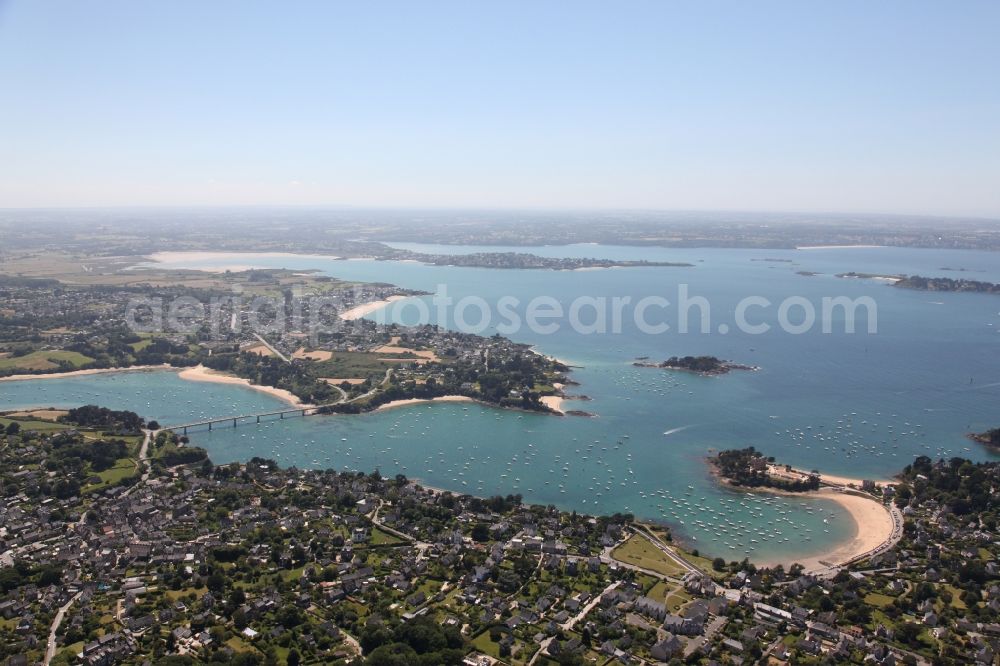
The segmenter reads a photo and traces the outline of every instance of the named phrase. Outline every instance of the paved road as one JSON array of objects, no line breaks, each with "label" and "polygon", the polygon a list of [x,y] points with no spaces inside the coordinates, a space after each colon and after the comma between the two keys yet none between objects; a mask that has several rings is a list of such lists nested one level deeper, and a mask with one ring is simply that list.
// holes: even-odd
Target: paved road
[{"label": "paved road", "polygon": [[[158,431],[148,430],[143,430],[144,435],[144,439],[140,447],[138,458],[138,465],[145,465],[145,469],[140,477],[140,481],[129,488],[123,494],[123,496],[131,494],[134,490],[147,481],[151,473],[151,469],[148,465],[149,457],[149,446],[152,439]],[[85,515],[81,517],[81,522],[85,519]]]},{"label": "paved road", "polygon": [[330,387],[336,390],[341,394],[341,397],[336,403],[330,403],[334,405],[342,403],[348,399],[348,395],[343,389],[336,385],[328,383]]},{"label": "paved road", "polygon": [[407,534],[386,525],[378,519],[378,515],[383,505],[383,501],[380,499],[378,505],[372,513],[370,519],[374,525],[378,527],[382,530],[408,542],[416,549],[418,559],[424,557],[425,551],[433,545],[427,542],[421,541]]},{"label": "paved road", "polygon": [[366,398],[372,395],[387,384],[391,376],[392,370],[391,368],[386,370],[385,375],[381,383],[369,391],[350,400],[347,402],[355,402]]},{"label": "paved road", "polygon": [[46,652],[42,662],[42,666],[48,666],[56,654],[57,644],[57,632],[64,618],[66,613],[71,606],[81,595],[82,590],[68,600],[58,611],[54,618],[50,628],[47,645]]},{"label": "paved road", "polygon": [[264,338],[260,335],[256,333],[252,334],[266,347],[273,353],[288,364],[292,361],[276,348],[272,345]]},{"label": "paved road", "polygon": [[569,631],[592,610],[599,604],[602,596],[606,593],[616,588],[620,585],[621,581],[615,581],[606,587],[602,593],[597,595],[575,616],[560,626],[565,631]]},{"label": "paved road", "polygon": [[707,626],[703,634],[689,640],[684,650],[684,657],[686,658],[693,654],[705,644],[711,641],[712,638],[721,630],[728,620],[725,616],[717,616]]},{"label": "paved road", "polygon": [[545,639],[539,644],[539,648],[534,654],[531,659],[526,666],[534,666],[535,662],[546,652],[549,646],[555,637],[550,637]]}]

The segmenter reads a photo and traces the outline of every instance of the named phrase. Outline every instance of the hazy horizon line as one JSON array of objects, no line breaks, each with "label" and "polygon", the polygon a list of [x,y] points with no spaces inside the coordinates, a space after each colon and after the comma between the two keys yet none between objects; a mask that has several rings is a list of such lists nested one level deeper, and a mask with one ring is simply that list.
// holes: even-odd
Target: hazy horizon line
[{"label": "hazy horizon line", "polygon": [[64,206],[0,206],[0,212],[61,212],[128,211],[241,210],[285,210],[338,211],[423,212],[529,213],[616,214],[626,213],[641,214],[768,215],[795,216],[851,217],[919,218],[930,220],[949,220],[980,221],[1000,223],[1000,214],[953,214],[931,213],[771,209],[740,209],[617,207],[594,207],[588,208],[525,206],[428,206],[349,204],[307,204],[283,203],[207,204],[115,204]]}]

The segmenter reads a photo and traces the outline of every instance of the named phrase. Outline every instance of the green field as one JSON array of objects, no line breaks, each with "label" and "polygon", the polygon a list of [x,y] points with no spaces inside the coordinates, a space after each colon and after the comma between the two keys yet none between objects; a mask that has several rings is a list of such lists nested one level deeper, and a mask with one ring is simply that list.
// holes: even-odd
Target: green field
[{"label": "green field", "polygon": [[82,488],[82,492],[91,492],[115,485],[124,479],[135,475],[137,470],[135,463],[131,458],[123,458],[116,461],[114,466],[106,470],[94,473],[101,478],[101,483],[92,484]]},{"label": "green field", "polygon": [[58,368],[60,362],[66,362],[77,368],[94,361],[94,359],[77,352],[63,351],[37,351],[21,356],[0,358],[0,371],[9,369],[16,370],[52,370]]},{"label": "green field", "polygon": [[471,645],[478,651],[494,658],[499,658],[499,645],[490,639],[489,630],[485,630],[471,640]]},{"label": "green field", "polygon": [[13,422],[18,423],[23,431],[51,432],[53,431],[64,430],[70,427],[68,425],[46,421],[27,419],[0,417],[0,427],[6,428],[6,426]]},{"label": "green field", "polygon": [[664,603],[671,612],[675,612],[682,606],[693,598],[678,584],[661,580],[656,583],[645,595],[655,600]]},{"label": "green field", "polygon": [[678,576],[684,574],[685,570],[671,560],[645,537],[640,534],[635,534],[623,544],[612,551],[612,557],[620,561],[668,576]]},{"label": "green field", "polygon": [[893,604],[894,598],[884,594],[876,593],[869,593],[863,598],[866,604],[879,608],[884,608]]},{"label": "green field", "polygon": [[371,533],[371,545],[395,545],[403,542],[403,540],[383,530],[376,526],[373,526]]},{"label": "green field", "polygon": [[336,352],[331,359],[313,363],[314,376],[337,378],[370,378],[381,380],[385,374],[386,370],[397,365],[393,363],[378,360],[391,355],[362,352]]},{"label": "green field", "polygon": [[152,337],[146,337],[139,341],[130,344],[133,350],[137,352],[142,350],[148,347],[152,342]]}]

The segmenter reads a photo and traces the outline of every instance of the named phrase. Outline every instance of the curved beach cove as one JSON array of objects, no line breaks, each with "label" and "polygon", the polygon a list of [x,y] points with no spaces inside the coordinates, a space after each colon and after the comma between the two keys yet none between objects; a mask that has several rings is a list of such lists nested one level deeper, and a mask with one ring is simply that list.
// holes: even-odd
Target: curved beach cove
[{"label": "curved beach cove", "polygon": [[[880,248],[795,251],[693,250],[577,246],[560,248],[518,248],[538,254],[691,262],[692,268],[639,268],[572,272],[459,268],[400,262],[351,262],[312,257],[212,255],[212,267],[255,265],[317,270],[349,280],[378,281],[434,292],[443,283],[455,299],[474,294],[490,302],[508,294],[526,300],[543,293],[564,304],[581,295],[598,297],[662,295],[673,301],[682,282],[712,303],[711,333],[647,335],[626,324],[621,334],[583,335],[567,329],[541,335],[526,328],[507,335],[576,366],[567,393],[589,395],[590,402],[564,401],[563,409],[584,409],[598,418],[565,417],[496,410],[473,403],[420,404],[357,416],[307,417],[191,434],[219,463],[261,455],[285,464],[403,473],[437,487],[477,494],[522,493],[527,501],[593,513],[624,511],[670,524],[678,537],[703,554],[764,562],[846,559],[884,537],[885,523],[852,500],[830,494],[799,496],[751,493],[718,485],[708,472],[704,458],[714,450],[752,445],[784,463],[853,478],[889,478],[916,455],[986,458],[995,455],[965,440],[963,433],[991,426],[999,393],[1000,359],[996,353],[999,300],[986,295],[911,292],[870,281],[833,278],[840,271],[936,274],[938,266],[958,266],[978,271],[976,279],[1000,279],[988,253],[899,250]],[[166,423],[273,409],[284,402],[243,386],[186,381],[173,372],[147,372],[0,383],[3,408],[94,403],[133,410]],[[727,321],[740,298],[759,295],[778,303],[785,297],[870,296],[878,301],[878,334],[719,334],[715,323]],[[659,359],[686,354],[711,355],[761,367],[758,372],[709,377],[631,366],[637,356]],[[418,297],[385,305],[389,320],[411,323]],[[173,256],[170,267],[201,268],[197,260]],[[777,325],[774,308],[759,310],[759,320]],[[806,277],[796,271],[823,273]]]}]

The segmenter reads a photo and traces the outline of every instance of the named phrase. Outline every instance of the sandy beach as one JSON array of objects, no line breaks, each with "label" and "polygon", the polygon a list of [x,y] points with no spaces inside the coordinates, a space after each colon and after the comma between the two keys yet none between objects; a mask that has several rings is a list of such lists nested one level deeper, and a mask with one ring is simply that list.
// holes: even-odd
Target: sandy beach
[{"label": "sandy beach", "polygon": [[820,554],[806,558],[776,559],[764,559],[750,558],[756,565],[766,567],[782,564],[787,569],[792,563],[800,563],[808,572],[818,572],[842,565],[860,556],[870,552],[893,537],[894,526],[893,519],[887,507],[874,498],[857,493],[829,487],[823,487],[816,491],[800,492],[793,492],[769,488],[760,487],[747,490],[790,497],[828,500],[834,502],[846,511],[854,524],[854,533],[851,538]]},{"label": "sandy beach", "polygon": [[394,302],[407,298],[409,296],[401,295],[394,295],[382,300],[369,302],[354,307],[339,314],[340,319],[349,321],[358,319],[387,306]]},{"label": "sandy beach", "polygon": [[848,562],[861,555],[868,553],[891,538],[893,533],[893,520],[887,508],[876,500],[855,494],[842,492],[831,488],[824,488],[808,495],[834,501],[848,512],[856,527],[855,533],[851,539],[838,545],[828,552],[798,561],[809,571],[818,571]]},{"label": "sandy beach", "polygon": [[[821,483],[846,486],[851,485],[855,486],[860,489],[862,486],[862,480],[853,478],[821,473],[820,476]],[[888,480],[872,479],[876,486],[881,487],[885,487],[893,484],[894,482]]]},{"label": "sandy beach", "polygon": [[554,362],[560,363],[570,368],[578,367],[582,367],[584,366],[575,365],[570,362],[554,356],[541,352],[534,348],[529,349],[530,352]]},{"label": "sandy beach", "polygon": [[394,408],[412,405],[427,404],[438,402],[476,402],[471,398],[466,396],[456,395],[447,395],[438,397],[431,399],[407,399],[391,401],[378,407],[373,411],[382,411]]},{"label": "sandy beach", "polygon": [[[863,479],[828,474],[819,472],[821,485],[846,486],[852,486],[860,490],[863,485]],[[785,477],[792,479],[797,475],[803,478],[807,478],[811,473],[801,469],[795,468],[791,468],[791,475],[785,472],[784,466],[780,465],[768,465],[768,471],[772,476]],[[885,487],[896,483],[890,480],[878,479],[870,479],[877,487]]]},{"label": "sandy beach", "polygon": [[33,380],[38,379],[59,379],[77,376],[81,376],[101,374],[172,369],[172,366],[167,364],[157,365],[137,366],[122,368],[109,368],[77,370],[59,373],[33,374],[9,375],[11,376],[0,377],[0,382],[5,381]]},{"label": "sandy beach", "polygon": [[183,380],[240,385],[269,394],[296,406],[308,408],[314,406],[302,402],[299,398],[287,390],[253,384],[249,380],[215,371],[200,365],[184,369],[177,374]]},{"label": "sandy beach", "polygon": [[566,414],[562,407],[565,398],[562,394],[562,392],[564,385],[560,383],[554,383],[553,385],[559,394],[550,396],[544,396],[540,398],[540,402],[550,409],[560,414]]},{"label": "sandy beach", "polygon": [[560,414],[566,414],[562,408],[562,405],[564,398],[560,396],[554,395],[552,396],[544,396],[540,398],[540,402],[550,409]]}]

